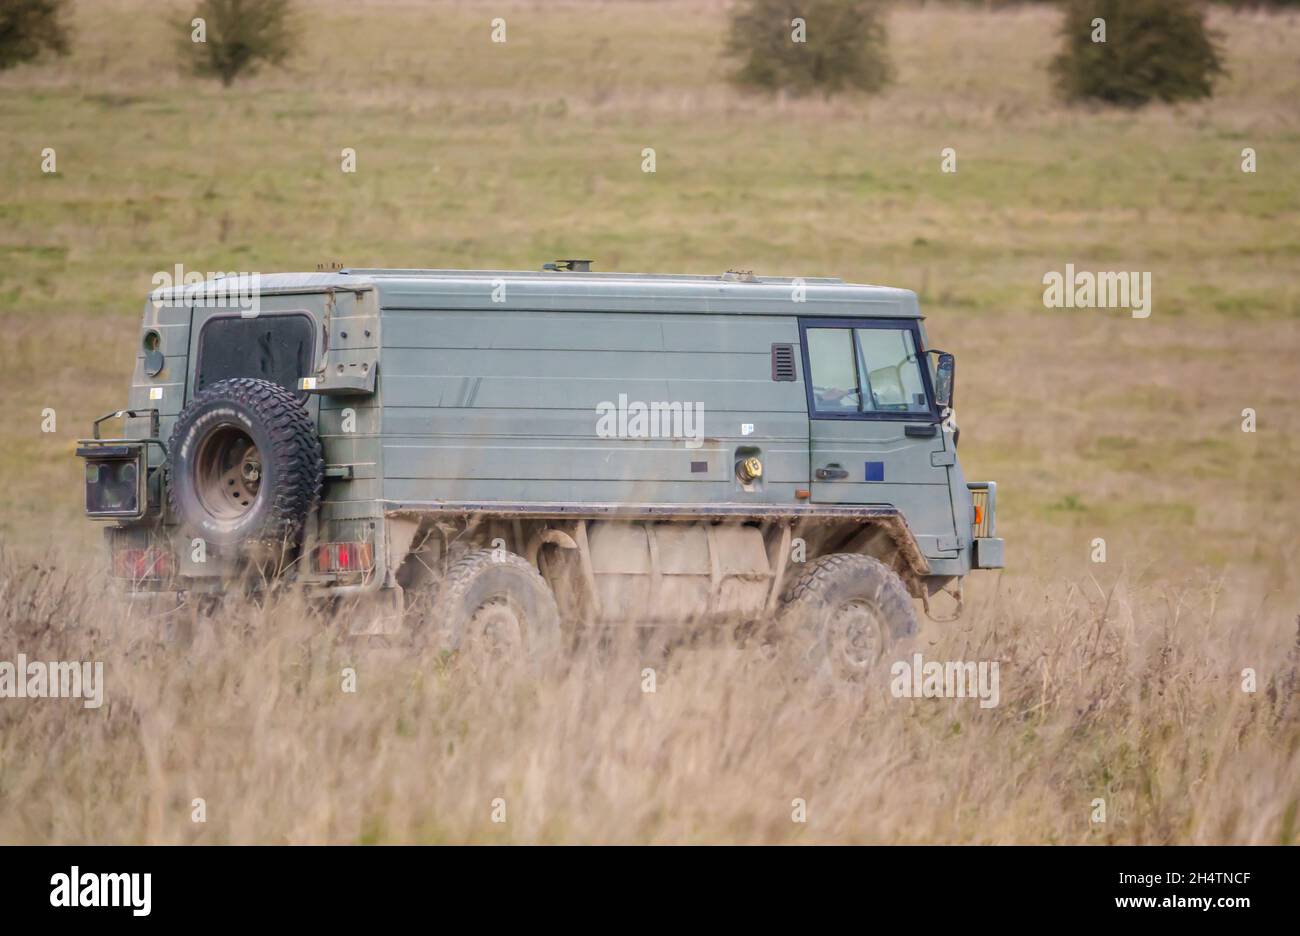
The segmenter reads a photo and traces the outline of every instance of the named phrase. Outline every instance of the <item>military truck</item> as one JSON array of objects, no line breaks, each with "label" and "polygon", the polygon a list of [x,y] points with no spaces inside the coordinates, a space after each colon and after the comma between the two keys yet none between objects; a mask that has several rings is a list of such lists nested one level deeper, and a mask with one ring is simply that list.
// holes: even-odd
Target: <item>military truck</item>
[{"label": "military truck", "polygon": [[[1003,540],[995,536],[995,483],[966,481],[956,454],[953,356],[930,348],[914,292],[824,278],[776,278],[735,271],[715,276],[593,273],[586,262],[568,260],[534,272],[376,269],[229,277],[157,290],[147,300],[127,407],[103,416],[77,450],[86,465],[85,512],[106,527],[112,572],[129,593],[217,594],[239,581],[292,582],[314,597],[350,601],[359,634],[425,628],[453,649],[483,638],[536,653],[555,646],[566,628],[623,623],[646,627],[678,621],[803,619],[845,667],[869,667],[892,639],[910,635],[938,592],[958,599],[967,572],[1003,566]],[[110,438],[103,425],[118,417],[123,430]]]}]

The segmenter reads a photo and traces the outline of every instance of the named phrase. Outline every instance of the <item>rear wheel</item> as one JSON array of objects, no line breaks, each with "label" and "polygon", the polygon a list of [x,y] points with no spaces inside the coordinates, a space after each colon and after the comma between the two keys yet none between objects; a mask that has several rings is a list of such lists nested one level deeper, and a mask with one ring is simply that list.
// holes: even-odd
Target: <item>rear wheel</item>
[{"label": "rear wheel", "polygon": [[536,569],[519,555],[499,550],[475,550],[453,562],[439,586],[429,623],[433,634],[446,649],[494,661],[521,660],[540,662],[550,660],[559,648],[561,639],[560,618],[552,590]]},{"label": "rear wheel", "polygon": [[855,554],[832,554],[813,561],[789,586],[783,595],[782,616],[784,639],[793,642],[802,663],[811,669],[854,681],[864,680],[876,667],[890,645],[915,634],[918,622],[906,584],[887,565],[872,557]]}]

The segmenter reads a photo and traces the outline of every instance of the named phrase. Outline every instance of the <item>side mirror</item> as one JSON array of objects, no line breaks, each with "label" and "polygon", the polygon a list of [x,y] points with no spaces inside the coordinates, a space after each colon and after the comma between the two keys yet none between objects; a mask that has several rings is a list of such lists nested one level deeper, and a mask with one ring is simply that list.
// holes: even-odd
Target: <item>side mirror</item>
[{"label": "side mirror", "polygon": [[953,406],[953,397],[955,373],[955,358],[951,353],[943,352],[937,352],[935,389],[936,403],[941,409]]}]

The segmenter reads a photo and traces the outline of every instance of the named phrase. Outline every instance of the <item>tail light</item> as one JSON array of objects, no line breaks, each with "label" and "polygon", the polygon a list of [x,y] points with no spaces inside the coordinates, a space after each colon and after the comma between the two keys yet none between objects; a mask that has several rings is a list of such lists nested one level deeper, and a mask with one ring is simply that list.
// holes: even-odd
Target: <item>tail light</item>
[{"label": "tail light", "polygon": [[136,582],[165,580],[171,577],[173,570],[173,558],[169,552],[156,546],[142,547],[129,547],[115,548],[113,552],[113,573],[115,577]]},{"label": "tail light", "polygon": [[324,543],[316,548],[316,567],[319,572],[332,573],[368,573],[373,567],[373,555],[372,544],[368,542]]}]

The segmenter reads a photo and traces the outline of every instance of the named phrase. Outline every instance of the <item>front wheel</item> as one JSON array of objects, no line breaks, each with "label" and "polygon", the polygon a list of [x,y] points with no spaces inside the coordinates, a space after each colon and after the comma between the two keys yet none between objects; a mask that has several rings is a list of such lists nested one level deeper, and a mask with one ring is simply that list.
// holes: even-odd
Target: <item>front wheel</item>
[{"label": "front wheel", "polygon": [[787,587],[782,600],[782,619],[786,639],[794,642],[803,663],[815,671],[828,671],[835,676],[857,682],[866,678],[876,667],[890,645],[915,634],[918,624],[911,598],[902,579],[880,560],[860,554],[832,554],[815,560]]}]

